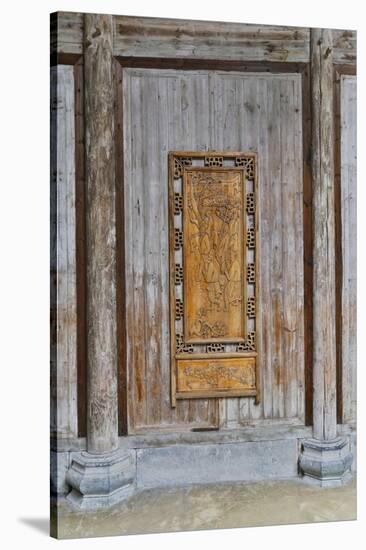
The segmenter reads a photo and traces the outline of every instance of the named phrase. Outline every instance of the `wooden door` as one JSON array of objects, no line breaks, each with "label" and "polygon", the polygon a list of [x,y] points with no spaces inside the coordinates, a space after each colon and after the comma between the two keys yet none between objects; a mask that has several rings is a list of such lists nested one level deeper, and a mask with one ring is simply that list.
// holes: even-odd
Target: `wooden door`
[{"label": "wooden door", "polygon": [[[282,422],[304,424],[305,357],[304,352],[304,271],[303,160],[303,92],[304,76],[298,72],[280,73],[233,71],[123,68],[123,85],[118,92],[123,99],[123,148],[124,154],[126,289],[128,409],[129,432],[172,430],[176,431],[215,427],[235,427],[255,423]],[[243,151],[256,154],[258,163],[259,226],[260,238],[260,273],[258,283],[260,331],[257,336],[260,352],[258,357],[261,397],[257,404],[254,397],[232,397],[177,400],[176,407],[172,406],[169,304],[169,250],[168,157],[170,151]]]}]

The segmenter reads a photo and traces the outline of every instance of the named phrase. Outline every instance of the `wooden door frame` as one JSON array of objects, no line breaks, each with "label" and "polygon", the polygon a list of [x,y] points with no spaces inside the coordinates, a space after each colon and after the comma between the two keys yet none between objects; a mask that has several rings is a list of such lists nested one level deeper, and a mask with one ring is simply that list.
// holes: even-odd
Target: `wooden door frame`
[{"label": "wooden door frame", "polygon": [[117,295],[119,368],[118,376],[119,386],[119,435],[127,435],[127,376],[126,337],[125,284],[124,241],[124,216],[123,207],[124,187],[123,164],[123,114],[122,103],[123,69],[132,68],[154,69],[232,71],[241,72],[277,74],[284,73],[295,73],[301,75],[302,97],[303,168],[303,220],[304,252],[303,260],[304,272],[304,337],[305,341],[304,352],[305,356],[304,365],[305,389],[305,425],[311,425],[313,413],[312,400],[313,393],[312,382],[312,341],[313,337],[312,324],[312,294],[313,290],[312,251],[312,196],[311,173],[311,100],[310,77],[310,63],[296,62],[259,62],[235,60],[219,60],[172,58],[144,58],[115,56],[115,75],[116,89],[115,113],[116,119],[115,147],[116,153],[116,185],[118,201],[116,223],[116,230],[119,242],[118,251],[118,279],[117,288],[120,289]]}]

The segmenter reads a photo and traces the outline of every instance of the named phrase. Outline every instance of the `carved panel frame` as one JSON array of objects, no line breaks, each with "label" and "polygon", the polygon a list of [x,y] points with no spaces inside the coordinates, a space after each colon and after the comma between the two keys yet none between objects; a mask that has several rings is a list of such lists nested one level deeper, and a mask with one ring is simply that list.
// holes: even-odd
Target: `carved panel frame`
[{"label": "carved panel frame", "polygon": [[[260,400],[259,346],[259,281],[259,207],[257,183],[258,166],[256,153],[207,151],[195,152],[169,152],[168,168],[169,178],[170,313],[171,365],[171,403],[174,408],[177,399],[243,396],[250,396]],[[229,233],[228,238],[239,234],[239,247],[242,261],[236,262],[236,289],[241,288],[241,293],[237,302],[241,304],[242,335],[237,332],[232,338],[228,332],[213,331],[204,310],[204,323],[208,330],[194,338],[188,337],[186,300],[192,285],[186,289],[187,270],[183,259],[187,253],[185,238],[190,221],[198,226],[197,238],[200,242],[202,232],[197,220],[201,218],[200,209],[188,202],[188,181],[191,186],[190,200],[194,199],[192,179],[205,189],[205,179],[209,178],[215,186],[214,215],[225,221],[221,225],[222,231],[241,216],[239,225],[233,225],[240,230]],[[223,311],[220,307],[210,302],[212,307],[209,311]],[[209,193],[203,200],[213,200]],[[233,315],[227,314],[229,326]],[[239,264],[241,272],[238,280],[237,273]],[[202,327],[203,323],[200,317],[198,326]],[[236,185],[234,193],[230,185]]]}]

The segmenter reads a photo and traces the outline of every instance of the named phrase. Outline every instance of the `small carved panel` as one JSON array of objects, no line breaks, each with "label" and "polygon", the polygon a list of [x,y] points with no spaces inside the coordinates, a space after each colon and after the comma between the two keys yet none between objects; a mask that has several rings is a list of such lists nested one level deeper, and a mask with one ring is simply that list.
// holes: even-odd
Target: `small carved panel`
[{"label": "small carved panel", "polygon": [[254,214],[255,212],[255,198],[254,193],[249,193],[247,194],[246,203],[246,209],[248,214]]},{"label": "small carved panel", "polygon": [[240,352],[255,351],[256,349],[255,334],[256,333],[252,331],[248,333],[247,340],[243,343],[238,344],[237,347],[237,352]]},{"label": "small carved panel", "polygon": [[255,358],[239,358],[205,359],[185,359],[177,360],[177,392],[217,392],[238,391],[242,391],[255,390],[256,385]]},{"label": "small carved panel", "polygon": [[179,353],[193,353],[194,351],[194,349],[192,345],[186,345],[181,334],[177,334],[176,337],[176,352]]},{"label": "small carved panel", "polygon": [[179,250],[182,248],[183,244],[183,233],[179,228],[175,228],[174,233],[174,248],[175,250]]},{"label": "small carved panel", "polygon": [[251,318],[255,318],[256,309],[255,304],[255,297],[250,297],[248,298],[247,309],[248,317]]},{"label": "small carved panel", "polygon": [[221,167],[223,164],[223,157],[217,156],[212,156],[208,157],[205,157],[205,166],[212,167]]},{"label": "small carved panel", "polygon": [[179,179],[182,175],[184,167],[193,165],[192,164],[192,159],[189,157],[182,157],[184,158],[175,157],[174,160],[174,177],[175,179]]},{"label": "small carved panel", "polygon": [[255,178],[255,165],[253,157],[243,156],[245,157],[236,157],[235,161],[235,165],[237,166],[241,166],[245,167],[246,171],[246,175],[247,179],[252,180]]},{"label": "small carved panel", "polygon": [[174,213],[175,215],[179,215],[182,211],[183,205],[183,198],[181,194],[179,193],[175,193],[174,198]]},{"label": "small carved panel", "polygon": [[254,396],[259,400],[258,352],[256,344],[257,316],[256,308],[258,287],[257,232],[258,222],[256,168],[256,154],[215,152],[170,153],[169,171],[170,299],[172,407],[176,405],[176,399],[241,396]]},{"label": "small carved panel", "polygon": [[223,352],[225,351],[225,347],[223,344],[215,343],[211,343],[213,344],[208,344],[206,349],[208,353]]},{"label": "small carved panel", "polygon": [[247,231],[247,247],[250,249],[254,249],[255,247],[255,232],[254,228],[249,228]]},{"label": "small carved panel", "polygon": [[174,279],[175,285],[179,285],[182,284],[183,278],[183,269],[181,265],[177,264],[175,264]]},{"label": "small carved panel", "polygon": [[248,283],[254,284],[255,282],[255,264],[253,263],[249,263],[247,266],[247,279]]},{"label": "small carved panel", "polygon": [[181,299],[176,299],[176,312],[175,316],[176,320],[178,320],[182,319],[183,315],[183,303]]}]

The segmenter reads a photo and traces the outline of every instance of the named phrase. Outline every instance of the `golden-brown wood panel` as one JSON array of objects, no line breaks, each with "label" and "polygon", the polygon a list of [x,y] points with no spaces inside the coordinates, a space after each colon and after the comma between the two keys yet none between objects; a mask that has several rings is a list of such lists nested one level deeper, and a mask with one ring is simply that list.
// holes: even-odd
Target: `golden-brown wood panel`
[{"label": "golden-brown wood panel", "polygon": [[244,169],[216,168],[193,168],[184,170],[184,224],[183,234],[184,250],[183,255],[184,277],[184,331],[186,343],[236,342],[245,340],[246,322],[245,323],[246,297],[244,279],[245,274],[244,249],[245,222],[244,217]]},{"label": "golden-brown wood panel", "polygon": [[192,396],[200,392],[214,396],[229,393],[239,395],[245,395],[249,391],[255,392],[256,386],[255,357],[248,358],[228,357],[223,358],[215,356],[215,358],[195,359],[177,359],[177,394],[192,392]]}]

